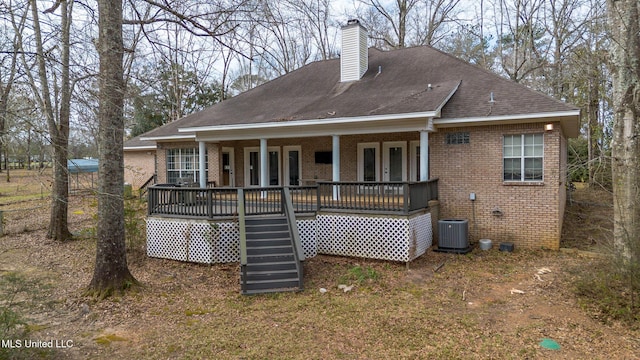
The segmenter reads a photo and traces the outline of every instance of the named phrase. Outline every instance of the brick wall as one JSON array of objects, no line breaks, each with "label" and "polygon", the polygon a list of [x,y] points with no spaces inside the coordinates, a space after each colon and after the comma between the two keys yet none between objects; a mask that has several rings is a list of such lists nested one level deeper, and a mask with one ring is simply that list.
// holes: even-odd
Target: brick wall
[{"label": "brick wall", "polygon": [[155,168],[155,150],[147,150],[143,151],[125,151],[124,160],[124,182],[131,184],[134,189],[138,189],[154,174]]},{"label": "brick wall", "polygon": [[[473,242],[483,238],[493,239],[494,243],[505,242],[513,242],[517,247],[558,249],[564,203],[564,170],[561,175],[561,157],[566,157],[560,149],[564,144],[559,124],[551,132],[545,132],[542,124],[519,125],[442,129],[438,132],[430,134],[430,163],[431,177],[439,177],[440,218],[463,218],[469,220],[469,232]],[[502,158],[503,134],[544,133],[544,182],[517,183],[503,182],[502,175]],[[449,145],[445,144],[446,132],[466,131],[470,132],[470,144]],[[472,202],[469,198],[471,192],[476,193],[476,201]]]}]

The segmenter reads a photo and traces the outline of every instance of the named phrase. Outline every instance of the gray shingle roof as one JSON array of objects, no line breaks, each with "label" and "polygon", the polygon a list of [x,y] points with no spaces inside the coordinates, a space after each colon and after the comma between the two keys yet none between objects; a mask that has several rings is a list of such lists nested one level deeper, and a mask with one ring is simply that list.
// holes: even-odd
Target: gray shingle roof
[{"label": "gray shingle roof", "polygon": [[[356,117],[437,111],[443,105],[440,119],[457,119],[496,116],[506,116],[577,111],[577,108],[530,89],[428,46],[423,46],[385,52],[373,48],[369,49],[369,69],[359,81],[340,83],[340,60],[336,59],[311,63],[301,68],[225,101],[144,134],[145,139],[178,135],[178,128],[216,126]],[[490,103],[491,92],[495,101]],[[453,91],[453,96],[446,101]]]}]

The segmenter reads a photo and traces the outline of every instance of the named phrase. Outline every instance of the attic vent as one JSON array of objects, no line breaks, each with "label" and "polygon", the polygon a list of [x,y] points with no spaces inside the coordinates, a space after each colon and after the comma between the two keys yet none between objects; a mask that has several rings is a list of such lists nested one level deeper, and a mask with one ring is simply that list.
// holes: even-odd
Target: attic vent
[{"label": "attic vent", "polygon": [[347,25],[342,28],[342,41],[341,64],[341,82],[353,81],[358,80],[365,74],[368,68],[367,32],[367,30],[361,25],[359,21],[354,19],[347,22]]}]

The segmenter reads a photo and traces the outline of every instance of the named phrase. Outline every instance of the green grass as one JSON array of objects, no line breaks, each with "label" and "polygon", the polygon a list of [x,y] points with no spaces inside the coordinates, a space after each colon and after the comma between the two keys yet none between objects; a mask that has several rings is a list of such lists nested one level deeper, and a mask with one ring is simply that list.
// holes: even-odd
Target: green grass
[{"label": "green grass", "polygon": [[341,276],[338,283],[347,285],[354,284],[362,285],[368,283],[373,283],[379,280],[381,276],[378,271],[371,267],[364,267],[357,265],[348,269],[347,274]]}]

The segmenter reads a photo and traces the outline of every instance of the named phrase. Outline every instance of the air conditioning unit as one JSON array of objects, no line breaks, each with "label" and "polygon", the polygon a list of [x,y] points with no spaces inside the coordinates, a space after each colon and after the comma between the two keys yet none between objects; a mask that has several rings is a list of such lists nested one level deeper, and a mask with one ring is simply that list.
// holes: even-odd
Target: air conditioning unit
[{"label": "air conditioning unit", "polygon": [[434,251],[461,253],[468,253],[471,249],[469,242],[468,229],[468,220],[458,219],[444,219],[438,221],[438,230],[439,234],[438,248]]}]

